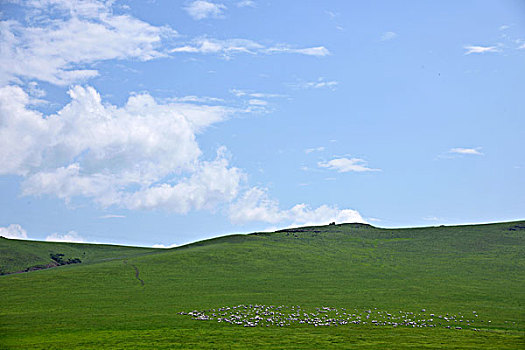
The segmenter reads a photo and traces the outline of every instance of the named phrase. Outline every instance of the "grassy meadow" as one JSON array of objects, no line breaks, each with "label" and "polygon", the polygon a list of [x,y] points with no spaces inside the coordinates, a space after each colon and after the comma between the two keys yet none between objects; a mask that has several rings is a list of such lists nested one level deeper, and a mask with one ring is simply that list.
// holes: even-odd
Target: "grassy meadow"
[{"label": "grassy meadow", "polygon": [[[433,349],[449,348],[468,349],[525,349],[525,221],[482,225],[401,229],[384,229],[358,224],[329,225],[247,235],[226,236],[167,250],[79,244],[0,240],[0,267],[7,272],[17,271],[34,264],[44,263],[51,253],[63,253],[67,256],[82,258],[82,263],[35,271],[0,276],[0,348],[13,349],[148,349],[282,348]],[[317,306],[390,313],[411,312],[415,314],[458,315],[457,319],[435,327],[377,326],[370,323],[315,327],[303,323],[282,327],[244,327],[223,322],[195,320],[179,312],[213,309],[243,304],[297,306],[312,312]],[[460,315],[474,322],[459,321]]]}]

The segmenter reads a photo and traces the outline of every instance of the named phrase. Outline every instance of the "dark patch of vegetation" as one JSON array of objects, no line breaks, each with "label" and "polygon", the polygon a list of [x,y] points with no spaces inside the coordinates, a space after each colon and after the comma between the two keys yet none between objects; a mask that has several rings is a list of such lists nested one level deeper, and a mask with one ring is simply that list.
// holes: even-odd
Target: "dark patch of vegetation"
[{"label": "dark patch of vegetation", "polygon": [[65,254],[59,253],[54,253],[56,254],[51,253],[50,256],[50,258],[56,262],[58,267],[59,266],[71,264],[79,263],[83,262],[79,259],[81,258],[70,258],[66,260],[64,258]]}]

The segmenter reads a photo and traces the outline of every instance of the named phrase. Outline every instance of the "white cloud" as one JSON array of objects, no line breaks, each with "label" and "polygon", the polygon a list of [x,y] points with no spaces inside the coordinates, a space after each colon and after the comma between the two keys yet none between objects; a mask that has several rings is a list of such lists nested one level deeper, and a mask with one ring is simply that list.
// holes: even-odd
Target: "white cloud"
[{"label": "white cloud", "polygon": [[258,106],[265,106],[269,103],[268,102],[263,100],[257,99],[251,99],[247,102],[251,105]]},{"label": "white cloud", "polygon": [[369,221],[372,222],[381,222],[382,220],[378,218],[370,217],[366,219]]},{"label": "white cloud", "polygon": [[241,182],[245,176],[243,172],[239,169],[234,167],[229,167],[228,162],[223,153],[224,149],[218,151],[217,159],[211,162],[202,162],[197,168],[191,177],[185,179],[174,185],[164,183],[160,185],[150,187],[127,196],[124,200],[127,207],[131,209],[152,209],[163,208],[175,212],[183,214],[193,209],[205,209],[212,210],[221,203],[233,201],[238,194]]},{"label": "white cloud", "polygon": [[[37,80],[63,86],[85,81],[100,74],[94,64],[100,61],[134,59],[146,61],[176,53],[218,54],[227,60],[238,53],[253,54],[291,53],[315,56],[324,56],[330,53],[324,46],[300,48],[294,48],[288,45],[269,47],[248,39],[229,39],[223,40],[200,37],[178,46],[168,51],[165,47],[166,41],[177,36],[176,31],[167,26],[155,26],[126,14],[115,14],[112,1],[82,0],[35,0],[20,3],[26,14],[25,21],[10,20],[0,21],[0,86],[11,82],[21,83],[20,79]],[[222,4],[199,0],[190,3],[186,8],[195,18],[218,17],[226,7]]]},{"label": "white cloud", "polygon": [[[133,58],[144,61],[167,55],[159,49],[164,38],[176,35],[175,31],[167,27],[154,26],[128,15],[114,15],[111,8],[111,2],[93,1],[31,1],[22,4],[30,8],[29,15],[36,9],[39,16],[31,17],[26,24],[15,20],[0,21],[0,85],[15,81],[19,78],[34,79],[58,85],[66,85],[97,76],[99,72],[90,65],[101,60]],[[55,9],[61,10],[59,17],[55,13]]]},{"label": "white cloud", "polygon": [[34,98],[40,98],[45,96],[46,95],[45,91],[39,88],[38,87],[38,83],[36,82],[29,82],[27,85],[27,90],[29,95]]},{"label": "white cloud", "polygon": [[194,39],[188,44],[184,46],[174,48],[169,52],[176,53],[190,53],[213,54],[221,54],[225,56],[229,56],[238,53],[246,53],[255,54],[260,50],[264,48],[262,45],[247,39],[230,39],[222,40],[202,37]]},{"label": "white cloud", "polygon": [[292,48],[288,46],[274,46],[276,47],[271,47],[265,50],[268,53],[295,53],[307,55],[312,56],[318,56],[320,57],[330,55],[330,51],[323,46],[314,47],[306,48]]},{"label": "white cloud", "polygon": [[480,53],[495,52],[500,52],[500,49],[496,46],[464,46],[464,49],[468,51],[465,52],[465,55]]},{"label": "white cloud", "polygon": [[500,31],[503,31],[508,29],[509,28],[511,27],[508,25],[501,25],[499,28]]},{"label": "white cloud", "polygon": [[101,0],[28,0],[23,2],[22,3],[26,6],[32,8],[35,16],[41,16],[52,11],[54,11],[64,15],[71,15],[79,17],[84,17],[93,18],[105,14],[111,6],[113,1]]},{"label": "white cloud", "polygon": [[249,91],[245,90],[237,89],[230,89],[230,93],[231,93],[237,97],[242,97],[263,98],[276,98],[285,97],[285,95],[269,93],[265,93]]},{"label": "white cloud", "polygon": [[69,232],[62,234],[58,233],[54,233],[50,235],[48,235],[45,239],[45,241],[56,242],[64,242],[81,243],[85,243],[85,241],[77,232],[73,231],[69,231]]},{"label": "white cloud", "polygon": [[254,1],[250,0],[241,0],[243,1],[238,1],[236,4],[237,7],[256,7],[256,3]]},{"label": "white cloud", "polygon": [[309,148],[305,150],[305,153],[308,154],[314,152],[321,152],[325,150],[325,147],[321,146],[320,147],[314,148]]},{"label": "white cloud", "polygon": [[28,239],[27,232],[23,229],[21,225],[17,224],[10,224],[9,226],[5,227],[0,227],[0,236],[11,239]]},{"label": "white cloud", "polygon": [[309,81],[290,84],[289,85],[296,88],[307,89],[318,89],[327,88],[333,90],[337,87],[338,83],[337,81],[326,81],[323,77],[318,77],[317,81],[313,81],[307,82]]},{"label": "white cloud", "polygon": [[182,102],[201,103],[206,103],[213,104],[222,103],[226,102],[223,99],[214,97],[203,96],[187,95],[189,96],[176,97],[168,98],[167,101],[172,102]]},{"label": "white cloud", "polygon": [[343,158],[336,158],[329,161],[321,162],[317,163],[319,167],[327,168],[331,170],[335,170],[340,173],[351,172],[361,172],[378,171],[382,170],[378,169],[369,168],[366,161],[362,159],[358,158],[347,158],[341,157]]},{"label": "white cloud", "polygon": [[224,4],[216,3],[211,2],[203,0],[195,0],[190,3],[184,8],[191,17],[196,20],[200,20],[208,18],[221,18],[225,9],[226,11],[226,7]]},{"label": "white cloud", "polygon": [[148,209],[163,208],[181,213],[193,209],[210,209],[224,201],[228,202],[236,196],[239,184],[245,175],[239,169],[229,166],[225,150],[220,148],[216,160],[205,162],[195,136],[208,126],[223,120],[235,111],[221,106],[196,105],[185,103],[159,103],[147,93],[131,96],[123,107],[119,107],[102,102],[100,95],[91,87],[73,86],[69,92],[71,101],[54,115],[44,115],[27,107],[29,96],[18,86],[8,86],[0,89],[0,174],[15,174],[25,177],[22,186],[24,195],[50,195],[69,201],[78,196],[90,198],[103,207],[114,205],[134,209]]},{"label": "white cloud", "polygon": [[108,214],[106,215],[100,216],[99,218],[103,219],[120,218],[126,218],[126,216],[124,215],[112,214]]},{"label": "white cloud", "polygon": [[226,58],[230,58],[235,54],[243,53],[248,54],[262,54],[285,53],[294,53],[313,56],[325,56],[329,54],[329,51],[324,47],[301,48],[297,49],[291,48],[287,46],[283,46],[267,47],[252,40],[236,38],[223,40],[204,37],[196,38],[185,45],[174,48],[169,52],[174,53],[188,53],[211,54],[218,54]]},{"label": "white cloud", "polygon": [[453,153],[463,155],[482,155],[484,154],[480,152],[481,148],[479,147],[475,148],[453,148],[449,150],[449,153]]},{"label": "white cloud", "polygon": [[164,245],[162,244],[155,244],[151,247],[155,248],[168,249],[172,248],[177,247],[177,244]]},{"label": "white cloud", "polygon": [[386,41],[391,40],[397,37],[398,36],[397,33],[390,31],[383,33],[381,37],[381,41]]},{"label": "white cloud", "polygon": [[280,209],[278,201],[269,198],[266,191],[259,188],[255,187],[248,190],[234,203],[230,207],[230,220],[235,223],[240,224],[256,221],[270,223],[274,224],[279,223],[287,223],[293,226],[306,225],[323,225],[334,221],[338,223],[351,222],[365,222],[361,216],[357,211],[349,209],[339,209],[334,206],[323,205],[317,208],[313,209],[305,204],[298,204],[287,210]]},{"label": "white cloud", "polygon": [[334,19],[339,16],[339,13],[334,12],[332,11],[326,10],[325,13],[332,19]]}]

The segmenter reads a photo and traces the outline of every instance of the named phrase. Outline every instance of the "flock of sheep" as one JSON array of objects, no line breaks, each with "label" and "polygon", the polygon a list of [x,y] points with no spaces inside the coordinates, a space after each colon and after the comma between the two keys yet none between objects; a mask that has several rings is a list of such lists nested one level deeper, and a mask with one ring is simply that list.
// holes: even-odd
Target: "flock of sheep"
[{"label": "flock of sheep", "polygon": [[324,326],[365,325],[399,327],[397,326],[414,327],[441,327],[458,330],[466,327],[473,330],[478,330],[472,326],[483,323],[476,311],[472,311],[470,318],[460,314],[456,315],[451,314],[439,315],[428,312],[423,308],[419,313],[400,311],[389,313],[375,308],[362,311],[331,307],[319,307],[308,311],[298,306],[269,306],[257,304],[245,305],[229,306],[201,311],[179,312],[179,314],[190,316],[193,320],[212,321],[247,327],[263,326],[268,327],[274,326],[283,327],[294,325],[310,325],[315,327]]}]

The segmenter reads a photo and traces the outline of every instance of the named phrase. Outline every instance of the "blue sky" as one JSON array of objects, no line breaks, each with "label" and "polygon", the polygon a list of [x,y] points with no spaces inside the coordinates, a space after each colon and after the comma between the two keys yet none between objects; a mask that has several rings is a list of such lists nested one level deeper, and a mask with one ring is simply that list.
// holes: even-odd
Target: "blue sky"
[{"label": "blue sky", "polygon": [[17,238],[171,246],[218,235],[332,222],[365,222],[384,227],[396,227],[472,223],[523,219],[525,211],[525,68],[525,4],[521,1],[307,1],[217,0],[159,1],[33,0],[3,2],[0,16],[0,235]]}]

